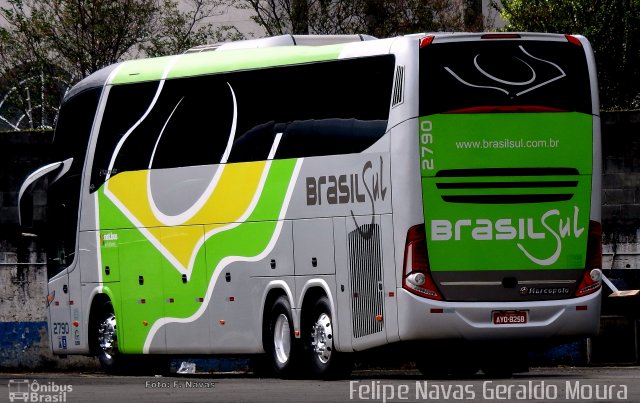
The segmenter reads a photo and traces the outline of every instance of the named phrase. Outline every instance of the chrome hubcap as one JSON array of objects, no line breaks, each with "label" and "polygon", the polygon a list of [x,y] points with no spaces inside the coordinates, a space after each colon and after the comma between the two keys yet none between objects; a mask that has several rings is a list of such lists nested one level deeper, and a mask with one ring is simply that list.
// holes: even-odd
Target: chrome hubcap
[{"label": "chrome hubcap", "polygon": [[284,364],[289,360],[291,346],[290,333],[290,327],[288,319],[286,315],[280,314],[276,320],[274,328],[274,345],[276,357],[279,363]]},{"label": "chrome hubcap", "polygon": [[100,325],[98,329],[98,341],[99,347],[106,357],[106,358],[111,359],[117,350],[116,327],[116,319],[113,313],[106,317]]},{"label": "chrome hubcap", "polygon": [[324,365],[329,362],[333,347],[332,327],[330,317],[323,312],[318,318],[312,329],[311,340],[312,347],[318,358]]}]

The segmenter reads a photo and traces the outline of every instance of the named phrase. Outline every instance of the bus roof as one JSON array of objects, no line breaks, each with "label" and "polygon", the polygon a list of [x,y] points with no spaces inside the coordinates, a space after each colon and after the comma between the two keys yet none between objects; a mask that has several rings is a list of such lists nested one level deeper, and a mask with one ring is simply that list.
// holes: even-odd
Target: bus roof
[{"label": "bus roof", "polygon": [[[348,44],[358,43],[358,38],[365,43],[386,41],[363,35],[348,35],[343,38],[339,36],[310,36],[302,41],[299,36],[292,43],[316,43],[322,46],[287,46],[283,41],[291,36],[263,38],[224,45],[218,50],[192,51],[178,55],[125,61],[104,68],[87,77],[73,87],[65,97],[65,100],[84,90],[102,86],[106,83],[115,85],[158,80],[165,78],[176,78],[288,65],[333,60],[337,59]],[[434,35],[434,43],[483,40],[489,35],[495,35],[499,41],[498,33],[463,33],[447,32],[445,33],[428,33],[407,35],[406,38],[418,39],[427,35]],[[566,41],[565,35],[537,33],[507,33],[518,35],[524,40]],[[352,42],[344,42],[347,36]],[[333,44],[323,45],[333,40]]]},{"label": "bus roof", "polygon": [[110,84],[122,84],[201,75],[234,71],[331,60],[337,59],[345,44],[324,46],[281,46],[265,48],[229,50],[185,54],[155,58],[134,60],[123,62],[111,78]]},{"label": "bus roof", "polygon": [[125,61],[108,66],[88,76],[73,87],[65,96],[66,100],[85,90],[102,86],[106,83],[113,84],[125,84],[138,82],[159,80],[163,78],[175,78],[259,68],[332,60],[337,59],[346,44],[363,41],[379,41],[375,38],[367,35],[285,35],[277,37],[271,37],[213,45],[206,45],[189,50],[183,54],[170,56]]},{"label": "bus roof", "polygon": [[247,49],[238,49],[219,51],[209,51],[126,61],[108,66],[88,76],[73,86],[65,96],[65,101],[88,89],[105,86],[105,83],[115,85],[158,80],[168,78],[177,78],[235,71],[332,60],[337,59],[345,44],[337,44],[325,46],[281,46],[265,48]]}]

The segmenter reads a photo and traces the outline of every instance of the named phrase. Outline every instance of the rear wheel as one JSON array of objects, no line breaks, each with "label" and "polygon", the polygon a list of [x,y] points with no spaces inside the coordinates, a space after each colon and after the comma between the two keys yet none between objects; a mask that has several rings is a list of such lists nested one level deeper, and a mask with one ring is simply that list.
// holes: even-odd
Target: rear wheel
[{"label": "rear wheel", "polygon": [[301,353],[299,341],[294,336],[294,330],[290,304],[288,300],[285,296],[279,296],[272,305],[268,319],[267,332],[267,336],[265,346],[269,354],[274,372],[279,376],[288,378],[298,374],[299,362]]},{"label": "rear wheel", "polygon": [[311,372],[316,377],[327,379],[332,379],[346,377],[351,373],[352,365],[350,358],[347,354],[336,351],[334,347],[334,328],[328,298],[324,296],[315,303],[311,313],[310,320],[306,321],[307,326],[304,330],[305,347]]}]

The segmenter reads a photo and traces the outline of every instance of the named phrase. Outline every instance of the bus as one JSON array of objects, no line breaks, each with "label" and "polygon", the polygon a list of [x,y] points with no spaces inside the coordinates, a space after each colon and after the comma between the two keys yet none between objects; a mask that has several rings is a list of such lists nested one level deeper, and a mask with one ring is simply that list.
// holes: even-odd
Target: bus
[{"label": "bus", "polygon": [[125,368],[131,357],[183,355],[253,355],[267,359],[268,369],[283,377],[306,373],[322,379],[348,373],[354,353],[402,345],[424,373],[510,373],[524,367],[527,351],[540,344],[585,338],[598,332],[601,294],[601,155],[599,105],[594,57],[588,40],[582,36],[530,33],[435,33],[380,39],[364,36],[285,36],[198,48],[181,55],[116,63],[87,77],[69,91],[62,105],[54,139],[59,161],[40,168],[23,182],[21,198],[37,180],[48,178],[47,250],[49,330],[53,353],[95,355],[108,372]]}]

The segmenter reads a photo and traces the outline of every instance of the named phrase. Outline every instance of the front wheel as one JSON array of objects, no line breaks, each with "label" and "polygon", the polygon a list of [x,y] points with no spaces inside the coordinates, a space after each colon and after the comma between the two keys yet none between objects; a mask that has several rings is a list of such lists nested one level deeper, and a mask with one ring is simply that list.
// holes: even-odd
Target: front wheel
[{"label": "front wheel", "polygon": [[122,368],[121,362],[123,358],[118,350],[117,337],[116,329],[117,329],[116,317],[111,302],[107,301],[102,306],[100,310],[96,326],[93,335],[95,341],[96,351],[96,356],[105,372],[112,373],[120,371]]},{"label": "front wheel", "polygon": [[92,333],[94,349],[95,354],[98,359],[103,370],[110,374],[143,375],[168,375],[170,372],[170,364],[171,360],[169,356],[161,355],[134,355],[124,354],[119,351],[117,335],[117,322],[112,303],[107,301],[102,304],[99,310],[97,319]]},{"label": "front wheel", "polygon": [[327,297],[323,296],[314,305],[309,321],[307,321],[307,328],[304,332],[305,338],[305,346],[312,375],[325,379],[332,379],[346,377],[350,374],[352,366],[351,360],[347,354],[336,351],[334,347],[334,326],[328,299]]}]

